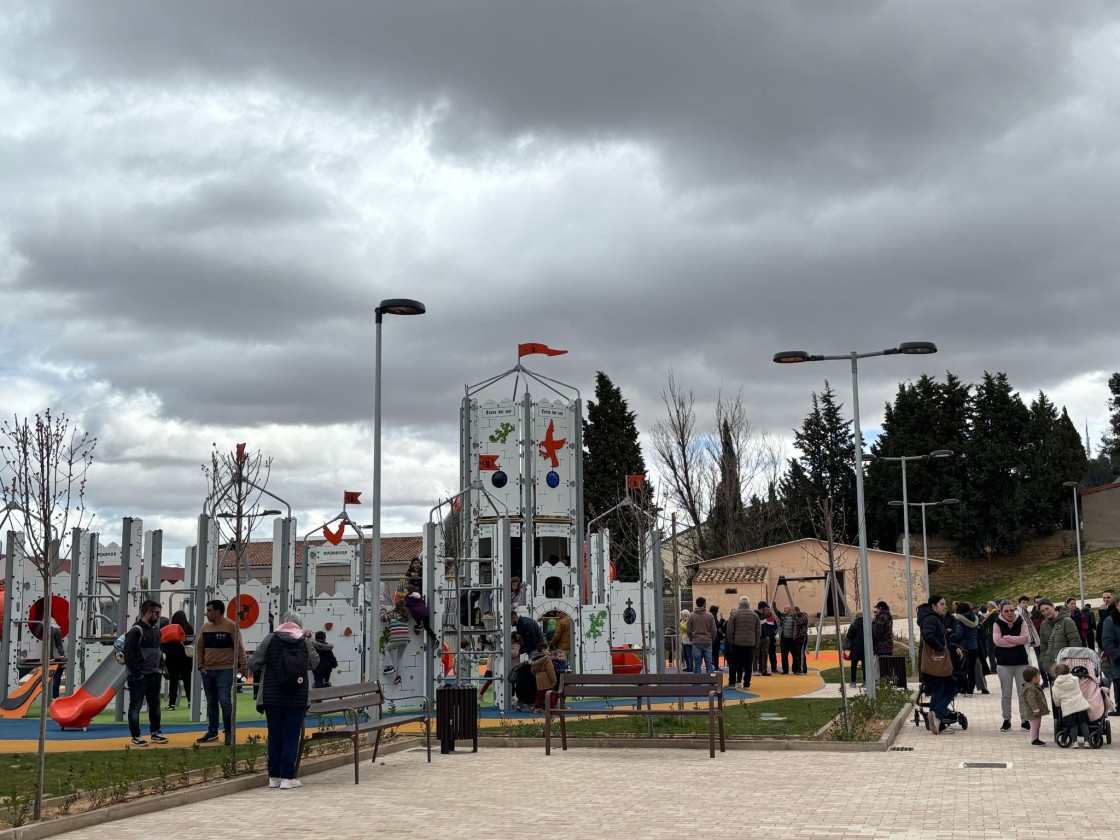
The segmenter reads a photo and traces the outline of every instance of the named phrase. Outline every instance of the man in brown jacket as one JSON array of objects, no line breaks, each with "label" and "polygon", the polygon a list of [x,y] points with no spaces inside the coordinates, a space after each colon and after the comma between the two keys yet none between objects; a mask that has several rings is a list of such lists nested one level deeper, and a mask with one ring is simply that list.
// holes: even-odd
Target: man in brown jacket
[{"label": "man in brown jacket", "polygon": [[744,596],[739,599],[739,607],[732,611],[726,623],[725,631],[728,645],[729,688],[734,689],[738,687],[741,675],[743,690],[749,689],[752,677],[755,648],[758,644],[761,633],[761,619],[750,607],[750,599]]},{"label": "man in brown jacket", "polygon": [[[195,741],[200,744],[212,743],[218,740],[219,707],[224,725],[224,743],[229,746],[232,742],[232,691],[235,667],[244,676],[248,676],[247,657],[236,626],[233,621],[225,616],[226,605],[220,600],[212,600],[205,605],[207,620],[196,635],[195,656],[207,702],[208,729],[205,735]],[[237,653],[235,658],[235,641]]]},{"label": "man in brown jacket", "polygon": [[702,664],[706,659],[708,669],[706,673],[713,674],[717,673],[717,669],[714,664],[712,649],[717,630],[714,616],[706,608],[706,599],[699,596],[696,600],[696,608],[690,615],[686,623],[686,632],[693,646],[693,672],[697,674],[703,673]]}]

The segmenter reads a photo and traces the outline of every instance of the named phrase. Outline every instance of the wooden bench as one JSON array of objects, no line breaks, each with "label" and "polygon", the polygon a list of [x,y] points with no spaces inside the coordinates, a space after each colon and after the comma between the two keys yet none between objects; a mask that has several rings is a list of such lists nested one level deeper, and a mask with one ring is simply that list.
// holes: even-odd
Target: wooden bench
[{"label": "wooden bench", "polygon": [[[557,689],[546,692],[545,708],[545,755],[551,755],[551,725],[553,715],[559,718],[562,750],[567,750],[566,718],[571,715],[688,716],[707,716],[709,723],[709,739],[710,757],[715,758],[716,733],[718,729],[720,751],[725,752],[722,674],[585,674],[563,673]],[[601,709],[571,708],[567,706],[568,700],[590,698],[610,700],[635,698],[634,708],[609,708]],[[706,697],[706,708],[696,709],[666,708],[656,709],[652,707],[652,700],[669,701],[691,697]],[[558,702],[553,709],[553,695]]]},{"label": "wooden bench", "polygon": [[431,742],[430,717],[428,713],[384,718],[379,716],[384,700],[380,684],[375,681],[345,686],[310,689],[307,717],[327,717],[342,714],[345,723],[334,728],[313,730],[309,732],[305,729],[302,735],[296,765],[297,773],[306,744],[310,742],[335,738],[350,738],[353,746],[355,784],[359,784],[359,748],[362,736],[371,733],[376,733],[374,744],[373,760],[375,764],[382,732],[409,723],[419,722],[424,724],[428,763],[431,763]]}]

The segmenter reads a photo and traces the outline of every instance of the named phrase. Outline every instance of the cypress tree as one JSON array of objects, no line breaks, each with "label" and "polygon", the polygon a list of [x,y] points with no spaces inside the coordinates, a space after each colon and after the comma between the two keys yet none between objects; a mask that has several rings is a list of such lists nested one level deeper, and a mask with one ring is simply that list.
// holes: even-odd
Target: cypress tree
[{"label": "cypress tree", "polygon": [[[589,523],[619,503],[627,496],[626,476],[647,473],[638,437],[635,412],[630,411],[621,391],[603,371],[596,373],[595,400],[587,403],[587,418],[583,423],[584,463],[584,498],[585,522]],[[638,567],[638,525],[646,519],[624,510],[613,514],[597,524],[596,528],[607,527],[611,532],[611,555],[620,579],[636,579]],[[646,480],[641,491],[630,493],[630,499],[648,510],[652,497],[651,487]]]}]

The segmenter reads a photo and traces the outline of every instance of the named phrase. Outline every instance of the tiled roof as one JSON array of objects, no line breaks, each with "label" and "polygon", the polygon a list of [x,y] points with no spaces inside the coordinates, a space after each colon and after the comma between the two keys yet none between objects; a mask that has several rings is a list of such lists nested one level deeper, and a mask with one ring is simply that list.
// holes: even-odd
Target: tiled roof
[{"label": "tiled roof", "polygon": [[[407,563],[413,558],[422,554],[422,535],[382,535],[381,540],[381,563],[386,564]],[[260,541],[249,543],[249,566],[258,568],[270,566],[272,562],[272,541]],[[295,552],[297,566],[302,562],[304,540],[297,540]],[[230,550],[222,562],[227,567],[235,566],[236,562],[235,554]],[[365,543],[365,562],[370,563],[372,555],[372,542],[368,540]],[[324,539],[312,539],[305,542],[312,547],[327,545]],[[354,540],[349,539],[345,541],[352,544]]]},{"label": "tiled roof", "polygon": [[765,581],[768,570],[768,566],[748,566],[740,565],[735,566],[711,567],[700,569],[693,580],[693,584],[742,583],[760,583]]}]

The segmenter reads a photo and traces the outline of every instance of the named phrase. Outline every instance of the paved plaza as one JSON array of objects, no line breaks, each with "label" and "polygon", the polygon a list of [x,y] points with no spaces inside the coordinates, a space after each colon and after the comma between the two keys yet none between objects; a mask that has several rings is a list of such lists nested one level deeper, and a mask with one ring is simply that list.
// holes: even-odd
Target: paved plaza
[{"label": "paved plaza", "polygon": [[[969,715],[969,731],[934,736],[907,723],[896,745],[913,751],[878,753],[731,751],[710,760],[705,749],[574,749],[545,758],[542,749],[493,748],[434,757],[430,766],[420,751],[406,751],[387,756],[375,767],[363,762],[361,786],[353,786],[351,766],[306,777],[302,790],[282,791],[262,788],[64,835],[75,840],[121,840],[177,836],[259,838],[318,836],[341,839],[406,836],[462,838],[613,838],[687,837],[701,831],[716,836],[763,835],[786,838],[968,838],[972,840],[1036,837],[1045,832],[1100,833],[1112,814],[1120,772],[1120,744],[1094,751],[1030,746],[1022,729],[1001,733],[998,695],[959,698],[957,708]],[[965,761],[1010,762],[1010,769],[964,769]],[[1043,738],[1052,742],[1052,725],[1046,720]]]}]

